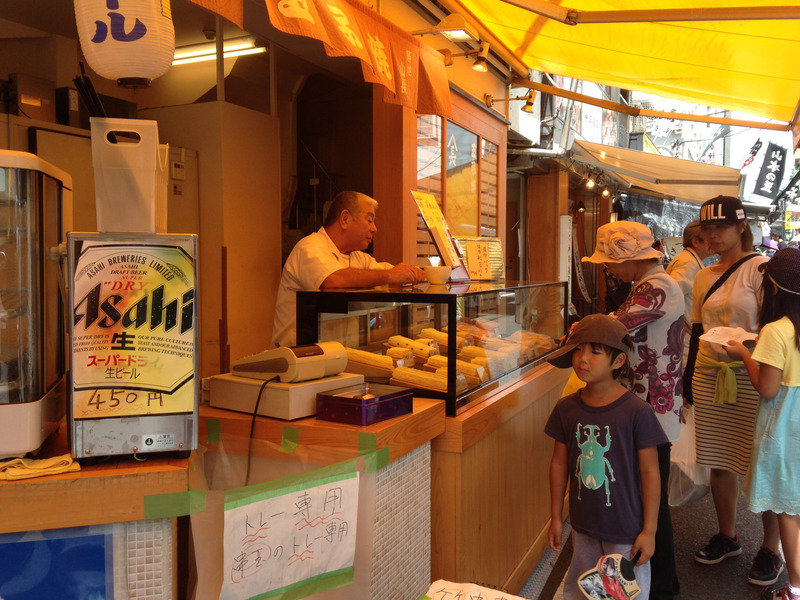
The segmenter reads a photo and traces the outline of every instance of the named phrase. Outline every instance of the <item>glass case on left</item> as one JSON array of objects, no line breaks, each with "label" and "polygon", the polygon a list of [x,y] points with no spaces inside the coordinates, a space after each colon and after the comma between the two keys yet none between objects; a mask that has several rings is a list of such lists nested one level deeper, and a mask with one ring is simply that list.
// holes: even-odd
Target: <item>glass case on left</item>
[{"label": "glass case on left", "polygon": [[71,177],[32,154],[0,150],[0,457],[22,456],[38,449],[49,434],[56,429],[65,412],[66,333],[59,249],[66,229],[64,214],[71,214]]}]

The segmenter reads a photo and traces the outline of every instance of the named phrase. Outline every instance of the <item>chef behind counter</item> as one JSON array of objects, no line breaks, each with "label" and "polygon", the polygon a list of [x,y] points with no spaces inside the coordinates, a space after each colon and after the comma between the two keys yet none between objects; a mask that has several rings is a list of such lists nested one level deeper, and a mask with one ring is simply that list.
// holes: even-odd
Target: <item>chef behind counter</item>
[{"label": "chef behind counter", "polygon": [[424,271],[416,266],[404,263],[394,265],[377,261],[363,250],[368,247],[377,228],[375,222],[378,201],[364,194],[352,191],[343,191],[335,196],[322,227],[299,241],[288,257],[283,269],[277,297],[271,347],[284,346],[294,346],[296,341],[296,292],[300,290],[327,290],[351,288],[368,288],[380,285],[394,286],[419,283],[425,280]]}]

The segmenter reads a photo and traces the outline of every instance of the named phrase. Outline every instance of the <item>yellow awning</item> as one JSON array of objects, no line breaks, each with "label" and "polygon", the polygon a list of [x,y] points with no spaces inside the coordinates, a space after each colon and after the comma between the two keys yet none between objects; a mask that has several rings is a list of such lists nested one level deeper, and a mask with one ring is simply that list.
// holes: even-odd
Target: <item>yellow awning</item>
[{"label": "yellow awning", "polygon": [[[728,110],[739,111],[788,123],[796,121],[800,97],[800,9],[797,0],[569,0],[549,2],[542,0],[445,0],[446,7],[482,25],[503,46],[531,69],[620,88],[640,91]],[[575,21],[573,26],[562,21]]]}]

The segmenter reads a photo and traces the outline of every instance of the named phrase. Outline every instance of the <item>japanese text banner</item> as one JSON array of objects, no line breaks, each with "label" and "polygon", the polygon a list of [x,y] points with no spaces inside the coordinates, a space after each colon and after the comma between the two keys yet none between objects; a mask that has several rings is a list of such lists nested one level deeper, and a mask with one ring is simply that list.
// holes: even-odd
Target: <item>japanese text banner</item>
[{"label": "japanese text banner", "polygon": [[[356,0],[265,0],[271,23],[282,32],[313,38],[323,42],[328,56],[351,56],[361,60],[364,79],[369,82],[381,84],[387,90],[384,96],[385,101],[407,106],[417,110],[419,105],[436,108],[436,114],[450,117],[449,89],[443,60],[439,59],[438,64],[428,56],[422,69],[421,54],[426,47],[417,40]],[[435,89],[444,84],[444,89]],[[420,76],[426,81],[420,83]]]}]

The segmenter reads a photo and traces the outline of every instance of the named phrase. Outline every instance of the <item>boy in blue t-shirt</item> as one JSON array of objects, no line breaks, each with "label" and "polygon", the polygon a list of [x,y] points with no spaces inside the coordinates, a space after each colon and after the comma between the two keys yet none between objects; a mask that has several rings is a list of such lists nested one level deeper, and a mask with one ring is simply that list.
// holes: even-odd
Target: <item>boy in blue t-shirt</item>
[{"label": "boy in blue t-shirt", "polygon": [[583,389],[558,401],[545,426],[545,433],[556,440],[550,465],[551,523],[548,536],[551,548],[560,552],[565,489],[569,481],[569,506],[573,537],[573,557],[564,585],[564,600],[583,600],[577,578],[595,566],[601,556],[616,553],[629,558],[641,551],[634,573],[643,598],[649,597],[650,573],[649,560],[654,551],[660,489],[657,446],[668,441],[651,407],[618,382],[618,376],[627,363],[627,352],[633,348],[626,327],[612,316],[597,314],[583,318],[571,330],[563,347],[547,360],[556,367],[574,369],[577,377],[587,384]]}]

